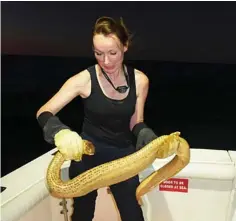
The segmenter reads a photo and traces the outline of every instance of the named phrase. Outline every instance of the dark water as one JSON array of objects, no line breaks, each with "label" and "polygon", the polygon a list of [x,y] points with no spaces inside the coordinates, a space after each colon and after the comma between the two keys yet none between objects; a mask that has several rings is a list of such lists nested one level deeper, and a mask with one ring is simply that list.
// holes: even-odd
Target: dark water
[{"label": "dark water", "polygon": [[[150,61],[126,61],[130,64],[146,73],[150,80],[150,89],[145,112],[146,123],[159,135],[176,131],[181,131],[183,137],[188,140],[192,148],[216,149],[229,150],[236,150],[236,131],[235,127],[236,123],[236,85],[235,81],[236,69],[236,65],[228,64],[197,64]],[[2,176],[29,162],[53,148],[43,140],[42,132],[37,123],[35,116],[37,110],[42,105],[60,88],[64,81],[72,75],[94,64],[94,60],[78,58],[43,57],[15,56],[2,56],[2,126]],[[80,132],[83,116],[83,108],[79,98],[76,98],[59,113],[61,120],[66,124]]]}]

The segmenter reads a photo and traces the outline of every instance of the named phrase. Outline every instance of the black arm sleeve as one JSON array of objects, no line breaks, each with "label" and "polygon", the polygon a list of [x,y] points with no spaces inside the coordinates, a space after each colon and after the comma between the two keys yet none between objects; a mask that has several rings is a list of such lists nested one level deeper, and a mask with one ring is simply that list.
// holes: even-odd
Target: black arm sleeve
[{"label": "black arm sleeve", "polygon": [[70,129],[70,128],[62,123],[57,116],[55,116],[50,112],[43,112],[38,116],[37,120],[41,128],[42,128],[45,141],[51,144],[54,144],[54,138],[55,134],[59,132],[60,130],[65,129]]}]

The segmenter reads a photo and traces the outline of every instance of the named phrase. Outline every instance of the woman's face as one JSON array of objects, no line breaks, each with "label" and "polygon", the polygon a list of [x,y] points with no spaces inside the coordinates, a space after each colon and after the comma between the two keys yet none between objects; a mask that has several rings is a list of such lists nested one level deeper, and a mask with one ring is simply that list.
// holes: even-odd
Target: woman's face
[{"label": "woman's face", "polygon": [[104,36],[103,34],[96,34],[93,38],[93,42],[95,57],[96,58],[98,63],[107,74],[111,74],[114,73],[120,69],[123,61],[124,56],[124,52],[128,51],[127,50],[127,47],[123,45],[115,35]]}]

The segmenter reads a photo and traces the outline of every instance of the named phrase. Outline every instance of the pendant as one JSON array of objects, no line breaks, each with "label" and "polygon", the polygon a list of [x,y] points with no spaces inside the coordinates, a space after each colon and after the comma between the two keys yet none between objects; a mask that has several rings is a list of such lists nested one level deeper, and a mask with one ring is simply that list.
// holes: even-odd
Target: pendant
[{"label": "pendant", "polygon": [[120,86],[115,89],[120,93],[125,93],[127,91],[128,87],[126,86]]}]

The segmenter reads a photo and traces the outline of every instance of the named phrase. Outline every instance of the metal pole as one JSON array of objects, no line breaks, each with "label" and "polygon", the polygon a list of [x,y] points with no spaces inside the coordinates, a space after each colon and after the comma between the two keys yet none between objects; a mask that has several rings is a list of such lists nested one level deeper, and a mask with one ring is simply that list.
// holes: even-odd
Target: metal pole
[{"label": "metal pole", "polygon": [[67,204],[66,206],[67,202],[65,198],[63,198],[61,202],[60,203],[60,204],[63,208],[60,213],[62,214],[63,212],[64,216],[64,220],[67,221],[68,221],[68,213],[66,212],[68,212],[67,208]]}]

